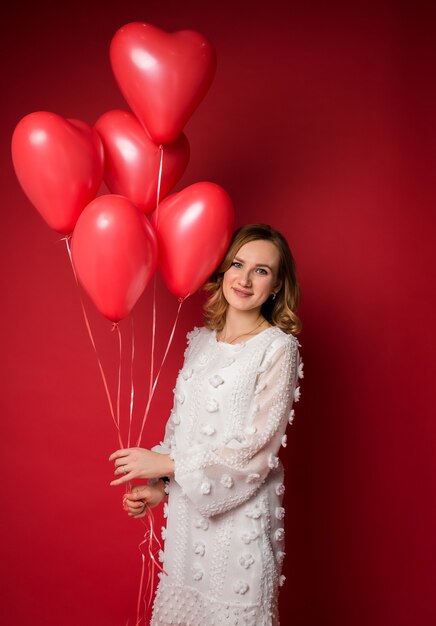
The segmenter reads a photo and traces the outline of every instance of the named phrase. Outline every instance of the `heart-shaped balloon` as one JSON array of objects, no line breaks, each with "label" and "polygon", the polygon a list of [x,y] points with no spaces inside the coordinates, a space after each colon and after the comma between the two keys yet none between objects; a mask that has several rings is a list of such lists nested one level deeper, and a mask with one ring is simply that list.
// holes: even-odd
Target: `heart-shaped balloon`
[{"label": "heart-shaped balloon", "polygon": [[210,182],[200,182],[192,185],[175,194],[168,196],[159,206],[152,216],[152,223],[156,231],[159,245],[159,268],[170,291],[180,298],[193,294],[209,277],[222,261],[231,239],[234,222],[234,211],[232,202],[226,191],[218,185]]},{"label": "heart-shaped balloon", "polygon": [[65,234],[71,233],[82,210],[95,196],[102,182],[104,162],[103,146],[96,130],[83,121],[64,118],[54,113],[42,111],[28,114],[19,122],[14,131],[12,139],[12,155],[15,172],[26,195],[51,228]]},{"label": "heart-shaped balloon", "polygon": [[157,244],[155,234],[148,220],[130,200],[118,195],[104,195],[92,201],[84,210],[78,220],[72,239],[72,256],[75,269],[80,282],[100,312],[109,319],[116,322],[128,315],[146,287],[156,268],[157,252]]},{"label": "heart-shaped balloon", "polygon": [[146,129],[153,141],[158,144],[174,142],[205,95],[212,81],[216,66],[216,56],[213,47],[205,37],[194,31],[180,31],[169,33],[149,24],[132,22],[119,29],[112,39],[110,50],[111,65],[119,87],[130,107]]},{"label": "heart-shaped balloon", "polygon": [[[135,116],[130,112],[119,110],[113,110],[105,113],[97,120],[95,127],[102,140],[105,153],[105,170],[104,177],[107,185],[112,193],[120,194],[128,198],[142,210],[148,213],[156,207],[158,180],[161,153],[157,145],[153,143]],[[185,170],[189,160],[189,144],[186,136],[182,133],[175,142],[163,147],[162,174],[160,192],[160,199],[164,198],[179,180]]]}]

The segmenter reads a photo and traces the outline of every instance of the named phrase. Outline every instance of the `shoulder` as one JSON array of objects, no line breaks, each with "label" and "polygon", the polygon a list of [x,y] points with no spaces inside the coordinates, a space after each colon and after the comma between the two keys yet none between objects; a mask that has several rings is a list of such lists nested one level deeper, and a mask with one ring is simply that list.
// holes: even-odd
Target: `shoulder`
[{"label": "shoulder", "polygon": [[184,354],[185,359],[191,356],[195,352],[202,349],[206,343],[211,339],[212,335],[212,331],[204,327],[199,327],[195,326],[192,330],[188,332],[186,336],[187,342]]},{"label": "shoulder", "polygon": [[294,351],[298,352],[298,348],[302,346],[301,345],[297,338],[294,335],[286,333],[276,326],[273,326],[269,329],[270,333],[270,340],[269,347],[274,351],[278,350],[278,349]]},{"label": "shoulder", "polygon": [[213,332],[207,328],[205,327],[207,326],[194,326],[194,328],[186,333],[186,339],[189,341],[198,335],[209,335]]},{"label": "shoulder", "polygon": [[194,338],[199,337],[203,337],[207,336],[209,338],[213,332],[205,327],[199,327],[195,326],[194,328],[187,333],[186,338],[189,344]]},{"label": "shoulder", "polygon": [[268,371],[272,365],[279,369],[283,368],[287,370],[294,371],[298,366],[300,359],[300,355],[299,350],[300,344],[298,340],[294,335],[286,333],[279,328],[274,326],[269,329],[268,334],[268,341],[263,358],[261,371]]}]

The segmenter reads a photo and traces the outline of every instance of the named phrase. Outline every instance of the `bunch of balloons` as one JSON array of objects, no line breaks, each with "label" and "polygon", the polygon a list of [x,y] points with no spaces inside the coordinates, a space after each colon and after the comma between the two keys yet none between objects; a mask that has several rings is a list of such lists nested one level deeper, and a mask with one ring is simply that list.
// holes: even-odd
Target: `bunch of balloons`
[{"label": "bunch of balloons", "polygon": [[[134,22],[121,27],[113,37],[110,48],[110,60],[117,83],[132,112],[117,110],[106,111],[92,127],[81,120],[64,118],[52,112],[32,112],[16,125],[12,140],[12,154],[15,172],[26,195],[51,228],[72,238],[72,259],[78,279],[100,312],[115,323],[128,315],[143,292],[158,265],[169,290],[181,300],[195,292],[220,263],[230,240],[234,219],[232,201],[223,188],[211,182],[199,182],[166,197],[185,171],[189,160],[189,143],[183,131],[184,126],[204,97],[212,81],[216,66],[215,52],[205,37],[194,31],[165,32],[150,24]],[[103,178],[111,193],[97,197]]]}]

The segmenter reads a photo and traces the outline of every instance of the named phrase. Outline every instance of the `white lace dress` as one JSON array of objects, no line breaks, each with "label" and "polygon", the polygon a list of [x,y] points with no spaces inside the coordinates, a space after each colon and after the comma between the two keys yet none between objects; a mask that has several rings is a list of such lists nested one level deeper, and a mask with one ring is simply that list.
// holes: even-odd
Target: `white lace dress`
[{"label": "white lace dress", "polygon": [[283,467],[278,457],[279,448],[286,445],[285,427],[293,420],[292,404],[299,399],[298,377],[302,375],[297,339],[274,326],[244,342],[234,345],[218,342],[214,331],[196,328],[189,334],[184,364],[179,374],[174,392],[174,406],[167,424],[164,441],[154,451],[170,454],[175,462],[175,477],[170,481],[168,503],[164,504],[167,527],[162,529],[165,550],[160,554],[165,574],[161,574],[153,610],[152,625],[219,626],[230,625],[277,626],[279,622],[277,606],[278,588],[285,578],[280,573],[284,555]]}]

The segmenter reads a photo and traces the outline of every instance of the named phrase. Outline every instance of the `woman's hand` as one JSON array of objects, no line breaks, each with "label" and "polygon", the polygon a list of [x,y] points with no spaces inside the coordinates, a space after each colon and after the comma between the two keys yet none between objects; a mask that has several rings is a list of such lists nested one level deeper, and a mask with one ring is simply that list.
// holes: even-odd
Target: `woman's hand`
[{"label": "woman's hand", "polygon": [[163,476],[170,476],[174,474],[174,461],[167,455],[154,452],[141,448],[119,449],[109,457],[109,461],[115,461],[115,475],[125,474],[122,477],[112,481],[109,485],[114,486],[128,482],[136,478],[143,479],[157,478]]},{"label": "woman's hand", "polygon": [[123,500],[123,505],[129,516],[135,518],[140,518],[145,516],[145,510],[147,505],[150,508],[154,508],[163,501],[166,495],[164,490],[165,488],[163,481],[157,481],[156,483],[142,486],[137,486],[133,487],[132,492],[124,495]]}]

